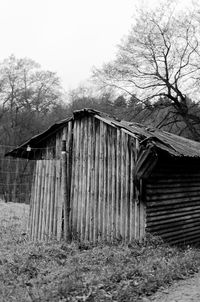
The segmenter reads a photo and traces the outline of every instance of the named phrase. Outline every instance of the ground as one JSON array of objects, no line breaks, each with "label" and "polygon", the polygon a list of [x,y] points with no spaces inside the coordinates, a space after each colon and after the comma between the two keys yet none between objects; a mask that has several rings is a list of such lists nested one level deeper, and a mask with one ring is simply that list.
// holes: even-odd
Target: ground
[{"label": "ground", "polygon": [[187,278],[187,279],[176,282],[171,286],[170,287],[158,290],[156,294],[152,295],[151,298],[145,298],[144,297],[143,302],[199,302],[200,300],[200,273],[195,274],[192,278]]},{"label": "ground", "polygon": [[0,302],[75,302],[138,302],[142,301],[147,302],[195,302],[200,301],[200,274],[197,274],[200,267],[200,249],[188,246],[183,248],[170,247],[162,242],[160,238],[150,237],[141,242],[134,242],[127,244],[120,242],[108,243],[102,242],[95,245],[76,242],[69,243],[52,241],[46,242],[31,242],[28,237],[27,230],[29,206],[24,204],[7,203],[0,202]]}]

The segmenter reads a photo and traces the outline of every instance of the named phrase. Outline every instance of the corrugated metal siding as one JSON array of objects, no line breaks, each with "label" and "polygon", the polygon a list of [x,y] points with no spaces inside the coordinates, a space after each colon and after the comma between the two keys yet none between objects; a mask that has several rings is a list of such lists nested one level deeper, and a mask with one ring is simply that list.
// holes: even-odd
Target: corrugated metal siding
[{"label": "corrugated metal siding", "polygon": [[145,185],[147,220],[147,230],[151,232],[159,235],[171,243],[192,243],[200,241],[200,170],[195,161],[178,160],[164,160],[159,163],[152,176],[147,180]]},{"label": "corrugated metal siding", "polygon": [[71,217],[72,233],[74,238],[78,238],[83,241],[112,240],[117,238],[129,241],[134,238],[139,238],[144,233],[144,212],[142,208],[135,200],[134,184],[133,180],[134,158],[134,150],[133,145],[129,149],[131,137],[122,131],[99,120],[91,116],[76,119],[74,123],[73,138],[72,173],[71,194]]}]

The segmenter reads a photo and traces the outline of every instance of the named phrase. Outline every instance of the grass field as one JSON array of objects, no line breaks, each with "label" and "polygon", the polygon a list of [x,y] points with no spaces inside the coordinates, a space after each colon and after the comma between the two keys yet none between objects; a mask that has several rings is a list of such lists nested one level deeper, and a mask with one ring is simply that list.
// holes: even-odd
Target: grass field
[{"label": "grass field", "polygon": [[143,297],[150,295],[159,288],[171,283],[175,280],[184,278],[199,270],[200,264],[200,249],[188,247],[182,249],[168,246],[156,238],[148,238],[141,243],[135,242],[131,244],[127,245],[117,242],[112,245],[101,243],[95,246],[87,244],[82,245],[78,242],[69,244],[62,242],[37,243],[29,242],[26,234],[26,230],[28,218],[28,206],[19,204],[10,203],[8,204],[0,203],[0,301],[10,302],[37,301],[86,301],[90,302],[103,301],[141,301]]}]

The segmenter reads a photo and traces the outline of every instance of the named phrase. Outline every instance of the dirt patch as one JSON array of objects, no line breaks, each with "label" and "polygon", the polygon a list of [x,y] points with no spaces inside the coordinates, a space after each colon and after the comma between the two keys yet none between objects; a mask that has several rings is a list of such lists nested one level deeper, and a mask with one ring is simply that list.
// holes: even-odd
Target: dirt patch
[{"label": "dirt patch", "polygon": [[165,289],[162,289],[158,291],[155,295],[151,296],[151,298],[145,298],[144,297],[143,302],[199,302],[200,300],[200,273],[197,273],[191,278],[183,280],[176,282],[171,286]]}]

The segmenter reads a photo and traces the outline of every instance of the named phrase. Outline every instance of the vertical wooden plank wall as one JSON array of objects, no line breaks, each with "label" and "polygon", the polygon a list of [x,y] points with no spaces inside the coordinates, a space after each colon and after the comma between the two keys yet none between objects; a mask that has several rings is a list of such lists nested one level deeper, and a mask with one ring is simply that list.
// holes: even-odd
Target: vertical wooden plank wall
[{"label": "vertical wooden plank wall", "polygon": [[[65,220],[63,209],[64,204],[61,192],[61,157],[60,159],[61,151],[61,143],[63,135],[65,135],[67,144],[67,150],[70,155],[69,149],[72,130],[71,120],[64,129],[56,134],[56,139],[54,139],[54,147],[51,146],[51,140],[49,140],[49,144],[42,153],[42,158],[36,161],[33,184],[32,189],[30,213],[30,219],[29,223],[30,237],[33,240],[42,240],[55,239],[60,240],[63,235],[63,223]],[[67,165],[70,169],[70,156],[68,154],[67,160]],[[67,177],[69,183],[70,175],[69,171]],[[70,188],[70,184],[68,184],[69,190]]]},{"label": "vertical wooden plank wall", "polygon": [[[32,188],[32,201],[30,217],[30,229],[31,239],[36,240],[46,240],[53,238],[60,240],[63,236],[63,232],[66,218],[63,209],[64,203],[61,192],[61,143],[64,137],[66,141],[67,151],[67,177],[68,197],[71,203],[70,220],[72,237],[77,238],[82,241],[89,241],[93,242],[102,240],[111,241],[118,239],[123,240],[127,242],[135,238],[139,239],[144,232],[144,224],[143,205],[136,202],[136,195],[133,176],[135,161],[134,143],[130,149],[130,139],[135,140],[130,135],[118,128],[92,116],[85,116],[74,121],[70,121],[63,130],[57,133],[55,138],[50,139],[45,151],[42,152],[42,158],[37,160],[35,171],[34,184]],[[53,140],[54,150],[51,146]]]},{"label": "vertical wooden plank wall", "polygon": [[31,208],[29,227],[30,231],[30,236],[32,240],[45,240],[49,238],[57,238],[57,228],[58,218],[57,220],[58,212],[58,206],[59,190],[54,188],[60,187],[60,181],[58,177],[60,161],[55,159],[47,160],[37,160],[36,165],[34,179],[34,184],[32,189]]},{"label": "vertical wooden plank wall", "polygon": [[73,237],[82,241],[89,241],[94,242],[100,240],[105,240],[112,241],[116,239],[121,239],[125,241],[129,241],[135,238],[139,239],[144,233],[144,221],[139,221],[144,218],[142,204],[135,203],[135,192],[133,176],[134,164],[134,151],[129,146],[130,136],[122,130],[109,125],[102,121],[92,116],[88,116],[74,121],[73,144],[72,168],[71,203],[71,215],[72,233]]}]

